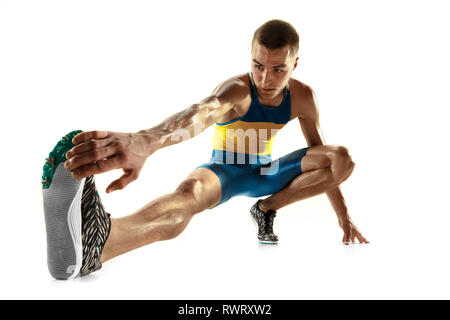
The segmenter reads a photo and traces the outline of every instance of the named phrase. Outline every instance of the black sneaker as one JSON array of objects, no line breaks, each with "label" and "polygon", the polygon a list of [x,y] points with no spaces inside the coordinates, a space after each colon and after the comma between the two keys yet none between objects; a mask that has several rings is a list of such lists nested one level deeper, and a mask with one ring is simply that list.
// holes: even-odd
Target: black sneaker
[{"label": "black sneaker", "polygon": [[258,206],[261,199],[254,204],[250,210],[251,215],[256,223],[258,230],[258,239],[261,244],[278,244],[278,238],[273,232],[273,222],[276,215],[276,211],[271,209],[266,213],[260,210]]},{"label": "black sneaker", "polygon": [[77,180],[71,176],[71,172],[63,167],[66,159],[66,152],[73,147],[72,139],[79,131],[73,131],[62,138],[50,153],[44,166],[42,179],[43,197],[47,236],[47,248],[49,273],[56,279],[65,280],[86,275],[101,268],[100,256],[109,234],[111,223],[110,216],[105,210],[96,189],[93,176]]}]

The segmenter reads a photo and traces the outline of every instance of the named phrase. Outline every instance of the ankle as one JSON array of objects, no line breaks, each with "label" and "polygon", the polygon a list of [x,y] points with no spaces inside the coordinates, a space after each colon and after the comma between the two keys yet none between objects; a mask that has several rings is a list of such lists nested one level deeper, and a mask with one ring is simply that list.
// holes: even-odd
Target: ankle
[{"label": "ankle", "polygon": [[259,210],[265,213],[266,213],[271,209],[265,202],[264,204],[264,200],[263,200],[259,202],[257,206]]},{"label": "ankle", "polygon": [[103,263],[111,259],[115,256],[114,251],[114,244],[116,240],[118,231],[118,227],[116,219],[111,218],[111,223],[109,235],[104,246],[100,257],[100,261]]}]

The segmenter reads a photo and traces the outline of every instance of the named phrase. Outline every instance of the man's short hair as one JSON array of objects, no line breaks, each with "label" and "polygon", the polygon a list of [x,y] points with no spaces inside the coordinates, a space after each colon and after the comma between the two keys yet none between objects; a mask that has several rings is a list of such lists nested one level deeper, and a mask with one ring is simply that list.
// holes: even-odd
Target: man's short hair
[{"label": "man's short hair", "polygon": [[253,46],[256,41],[268,49],[279,49],[288,46],[289,48],[289,56],[296,56],[298,52],[299,46],[299,36],[295,29],[292,25],[285,21],[277,19],[275,19],[267,22],[262,25],[255,31],[254,36],[252,42],[252,49],[253,51]]}]

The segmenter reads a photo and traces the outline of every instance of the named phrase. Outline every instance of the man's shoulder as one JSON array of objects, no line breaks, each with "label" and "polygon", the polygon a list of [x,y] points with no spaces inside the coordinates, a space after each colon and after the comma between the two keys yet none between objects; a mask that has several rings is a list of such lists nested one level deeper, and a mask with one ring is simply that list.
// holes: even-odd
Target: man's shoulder
[{"label": "man's shoulder", "polygon": [[314,93],[311,87],[305,83],[296,79],[291,77],[289,81],[289,88],[291,91],[293,93],[303,97],[311,96]]},{"label": "man's shoulder", "polygon": [[214,90],[213,94],[219,98],[228,100],[239,101],[243,99],[248,98],[249,94],[248,83],[248,77],[246,73],[231,77],[224,81],[219,84]]},{"label": "man's shoulder", "polygon": [[247,72],[243,74],[241,74],[234,76],[231,77],[222,82],[219,86],[223,86],[240,88],[244,88],[244,87],[248,88],[249,81]]},{"label": "man's shoulder", "polygon": [[311,107],[314,103],[314,91],[310,86],[303,82],[293,78],[290,78],[289,83],[289,88],[291,92],[291,107],[292,111],[291,118],[292,119],[299,117],[301,118],[313,111]]}]

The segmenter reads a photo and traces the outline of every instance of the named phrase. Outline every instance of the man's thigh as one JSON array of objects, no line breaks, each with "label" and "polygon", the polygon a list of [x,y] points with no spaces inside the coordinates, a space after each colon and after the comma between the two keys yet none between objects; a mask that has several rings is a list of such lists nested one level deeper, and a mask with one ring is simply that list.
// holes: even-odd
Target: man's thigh
[{"label": "man's thigh", "polygon": [[296,150],[284,156],[258,168],[255,170],[254,174],[257,178],[257,182],[253,188],[249,192],[248,196],[258,197],[275,193],[282,189],[303,172],[302,169],[302,163],[310,147],[300,149]]},{"label": "man's thigh", "polygon": [[305,155],[302,160],[301,164],[302,172],[304,172],[330,167],[333,161],[339,154],[348,153],[348,150],[344,147],[337,145],[322,145],[320,146],[316,146],[310,147]]},{"label": "man's thigh", "polygon": [[223,204],[235,196],[240,195],[245,195],[248,189],[252,189],[255,183],[255,179],[252,175],[252,171],[250,165],[236,165],[210,162],[202,165],[201,167],[207,169],[217,177],[220,187],[220,201],[216,203],[213,207]]}]

